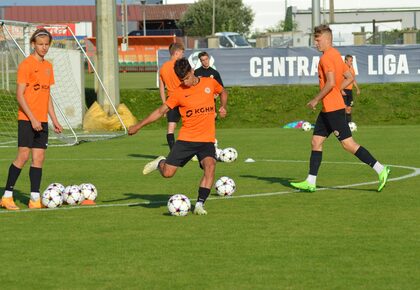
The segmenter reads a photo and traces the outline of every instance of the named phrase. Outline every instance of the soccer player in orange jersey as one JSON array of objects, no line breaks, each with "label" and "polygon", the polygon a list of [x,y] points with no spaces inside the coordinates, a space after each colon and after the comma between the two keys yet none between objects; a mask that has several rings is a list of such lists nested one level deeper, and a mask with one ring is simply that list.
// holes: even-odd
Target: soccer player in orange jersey
[{"label": "soccer player in orange jersey", "polygon": [[313,192],[316,190],[316,180],[318,172],[322,159],[323,144],[327,137],[332,133],[336,136],[345,150],[353,154],[376,171],[379,177],[379,184],[378,191],[381,191],[385,185],[390,172],[390,168],[381,164],[364,147],[357,144],[353,138],[345,116],[345,105],[340,92],[354,80],[348,68],[344,63],[338,50],[332,46],[332,32],[328,25],[320,25],[314,29],[315,44],[318,50],[323,53],[318,64],[318,72],[320,88],[319,93],[306,105],[314,111],[318,103],[322,101],[322,110],[319,114],[316,123],[312,139],[312,150],[310,158],[309,173],[306,180],[302,182],[292,182],[291,185],[296,188],[301,190]]},{"label": "soccer player in orange jersey", "polygon": [[[163,103],[165,103],[167,98],[165,92],[165,87],[166,87],[168,99],[172,95],[173,91],[178,88],[181,83],[174,71],[175,61],[183,57],[184,53],[184,46],[179,43],[172,43],[169,47],[170,56],[170,60],[164,63],[161,67],[159,71],[159,89],[161,98]],[[167,132],[167,141],[170,149],[172,148],[175,142],[175,138],[174,134],[177,124],[181,118],[178,107],[175,107],[168,111],[166,115],[168,123]]]},{"label": "soccer player in orange jersey", "polygon": [[226,115],[227,93],[224,89],[215,79],[205,77],[199,78],[194,75],[194,71],[191,67],[187,59],[183,58],[176,61],[175,66],[175,72],[181,82],[181,86],[175,90],[168,100],[147,117],[129,128],[128,135],[136,134],[143,127],[157,120],[171,109],[178,106],[182,119],[182,124],[178,138],[167,157],[160,156],[144,166],[143,174],[147,174],[158,169],[163,177],[169,178],[175,175],[178,167],[183,167],[192,157],[196,155],[204,172],[199,185],[197,202],[194,209],[194,213],[200,215],[204,215],[208,213],[204,208],[204,204],[210,193],[210,190],[213,184],[216,164],[215,153],[215,120],[214,116],[215,112],[214,94],[220,94],[220,103],[219,114],[223,119]]},{"label": "soccer player in orange jersey", "polygon": [[348,123],[352,121],[351,112],[352,114],[353,100],[353,85],[356,89],[356,92],[358,96],[360,94],[360,90],[357,84],[355,77],[355,72],[353,66],[353,56],[351,55],[346,55],[345,58],[345,64],[348,66],[349,70],[353,77],[353,82],[348,85],[343,91],[343,96],[346,107],[345,108],[346,114],[346,118]]},{"label": "soccer player in orange jersey", "polygon": [[18,114],[18,151],[17,156],[9,168],[8,177],[4,194],[1,200],[1,206],[9,210],[18,210],[13,198],[13,188],[20,174],[21,170],[28,160],[30,155],[32,155],[32,161],[29,173],[31,188],[29,207],[35,209],[41,208],[40,190],[40,186],[42,174],[42,168],[45,157],[45,151],[48,145],[48,115],[50,116],[55,132],[62,133],[62,127],[58,121],[55,113],[54,108],[50,95],[50,86],[54,84],[54,77],[52,64],[47,61],[44,58],[48,51],[52,40],[51,34],[46,29],[38,29],[31,35],[30,42],[34,52],[19,65],[17,76],[17,100],[19,105]]}]

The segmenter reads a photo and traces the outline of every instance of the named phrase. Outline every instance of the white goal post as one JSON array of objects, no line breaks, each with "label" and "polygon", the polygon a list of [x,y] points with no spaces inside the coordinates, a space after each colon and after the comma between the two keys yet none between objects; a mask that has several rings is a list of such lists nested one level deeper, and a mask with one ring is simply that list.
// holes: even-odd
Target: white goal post
[{"label": "white goal post", "polygon": [[[126,135],[127,129],[119,113],[108,93],[93,63],[86,53],[81,44],[70,27],[59,25],[39,25],[28,23],[0,20],[0,147],[17,146],[17,110],[18,106],[15,94],[17,69],[19,64],[30,52],[30,45],[29,40],[30,36],[37,28],[42,27],[49,29],[61,29],[67,31],[68,39],[54,40],[45,58],[53,64],[55,83],[51,88],[51,95],[58,119],[64,129],[62,134],[57,134],[50,129],[49,144],[53,146],[62,146],[79,144],[80,142],[106,139]],[[109,115],[96,104],[95,113],[100,115],[91,116],[89,120],[94,120],[95,124],[86,124],[89,113],[85,95],[85,61],[89,63],[94,72],[94,76],[104,93],[104,97],[112,109]],[[91,98],[96,99],[96,94],[93,89],[88,89]],[[89,106],[94,102],[90,100]]]}]

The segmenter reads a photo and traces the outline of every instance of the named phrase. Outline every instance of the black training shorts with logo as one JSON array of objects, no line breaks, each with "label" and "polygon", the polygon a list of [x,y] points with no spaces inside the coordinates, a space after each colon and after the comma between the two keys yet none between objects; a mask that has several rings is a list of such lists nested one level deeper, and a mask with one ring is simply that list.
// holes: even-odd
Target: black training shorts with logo
[{"label": "black training shorts with logo", "polygon": [[345,109],[341,109],[336,111],[328,112],[320,112],[316,121],[313,135],[328,137],[332,132],[340,142],[352,136],[347,120],[346,121]]},{"label": "black training shorts with logo", "polygon": [[167,164],[179,167],[183,167],[193,156],[197,155],[199,161],[201,162],[204,158],[209,157],[215,158],[215,153],[216,155],[214,144],[213,142],[193,142],[177,140],[171,150],[166,160]]},{"label": "black training shorts with logo", "polygon": [[347,107],[352,107],[353,105],[353,97],[352,90],[348,89],[344,89],[345,95],[343,96],[344,102]]},{"label": "black training shorts with logo", "polygon": [[42,127],[42,131],[36,131],[33,129],[30,121],[22,120],[18,120],[18,147],[38,148],[42,149],[46,149],[48,145],[48,122],[41,122]]},{"label": "black training shorts with logo", "polygon": [[166,114],[168,123],[169,122],[173,122],[177,123],[179,122],[181,117],[179,109],[179,107],[174,107],[176,108],[170,109]]}]

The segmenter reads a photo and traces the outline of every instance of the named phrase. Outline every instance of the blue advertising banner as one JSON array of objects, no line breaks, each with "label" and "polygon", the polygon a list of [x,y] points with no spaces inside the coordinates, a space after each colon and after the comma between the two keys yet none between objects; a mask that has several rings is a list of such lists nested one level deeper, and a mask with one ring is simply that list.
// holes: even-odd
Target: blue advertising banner
[{"label": "blue advertising banner", "polygon": [[[211,65],[217,69],[221,75],[225,86],[252,86],[294,84],[318,84],[317,66],[321,55],[315,48],[307,47],[297,47],[299,48],[231,49],[205,49],[211,57]],[[349,54],[354,57],[353,63],[358,83],[414,82],[420,82],[420,45],[375,45],[373,46],[346,46],[336,47],[343,56]],[[196,55],[203,50],[186,50],[185,55],[195,69],[201,65]],[[169,52],[165,50],[158,50],[158,63],[159,67],[169,59]]]}]

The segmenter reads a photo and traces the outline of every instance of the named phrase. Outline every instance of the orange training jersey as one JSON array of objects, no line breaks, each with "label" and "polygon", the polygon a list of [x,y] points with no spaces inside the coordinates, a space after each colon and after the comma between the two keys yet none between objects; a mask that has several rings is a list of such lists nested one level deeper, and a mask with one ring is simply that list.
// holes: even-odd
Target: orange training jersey
[{"label": "orange training jersey", "polygon": [[167,95],[170,96],[172,95],[172,92],[180,86],[181,82],[177,76],[174,70],[174,68],[176,60],[169,60],[162,65],[160,69],[159,76],[160,78],[163,82],[164,83],[167,90]]},{"label": "orange training jersey", "polygon": [[[355,72],[353,67],[348,67],[349,70],[353,77],[354,79],[355,77]],[[351,90],[352,90],[353,86],[353,82],[352,82],[344,89]]]},{"label": "orange training jersey", "polygon": [[[41,61],[38,61],[35,56],[31,55],[19,64],[17,75],[17,84],[25,84],[26,86],[24,93],[25,100],[31,111],[36,119],[41,122],[48,122],[48,107],[50,95],[50,86],[54,84],[54,76],[52,64],[45,60]],[[30,120],[19,105],[18,116],[18,120]]]},{"label": "orange training jersey", "polygon": [[223,91],[223,87],[214,79],[205,77],[202,77],[197,85],[190,87],[181,86],[173,92],[173,95],[167,99],[166,104],[171,109],[178,106],[179,108],[182,119],[182,126],[178,136],[178,140],[193,142],[215,142],[215,109],[214,94],[219,94]]},{"label": "orange training jersey", "polygon": [[348,71],[348,66],[344,63],[338,50],[333,47],[331,47],[323,53],[320,59],[318,67],[318,73],[320,89],[324,88],[326,81],[326,76],[327,72],[333,72],[335,76],[335,85],[331,91],[324,97],[322,101],[323,105],[322,112],[329,112],[334,111],[345,108],[345,104],[342,96],[340,88],[342,83],[344,79],[344,72]]}]

